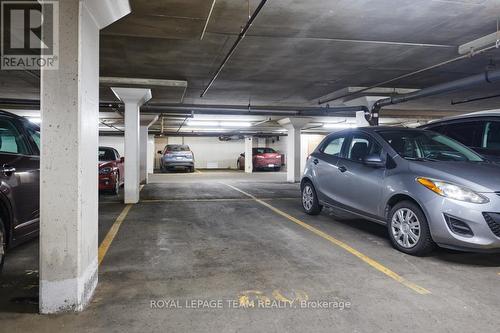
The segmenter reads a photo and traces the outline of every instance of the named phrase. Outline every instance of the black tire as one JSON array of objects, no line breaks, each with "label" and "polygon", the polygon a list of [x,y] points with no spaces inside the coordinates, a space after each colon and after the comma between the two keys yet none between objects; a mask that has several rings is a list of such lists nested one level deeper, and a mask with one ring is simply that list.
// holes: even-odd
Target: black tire
[{"label": "black tire", "polygon": [[[310,215],[317,215],[321,213],[323,206],[319,204],[318,196],[315,189],[313,185],[309,180],[303,183],[301,190],[302,205],[305,212]],[[309,198],[306,201],[306,195]]]},{"label": "black tire", "polygon": [[[425,214],[422,210],[416,203],[409,201],[402,201],[393,206],[390,211],[387,218],[388,233],[392,244],[396,249],[404,253],[416,256],[423,256],[430,253],[435,249],[436,245],[433,241]],[[413,238],[417,234],[408,225],[404,228],[408,229],[404,231],[397,226],[399,218],[394,216],[400,212],[402,212],[406,221],[409,213],[404,213],[409,211],[413,213],[417,220],[412,217],[411,216],[413,223],[418,222],[419,226],[418,231],[418,240],[414,241],[411,236],[407,235],[406,240],[407,246],[404,246],[400,243],[405,243],[405,233],[408,234],[410,228]],[[401,237],[396,236],[397,230],[401,230]]]},{"label": "black tire", "polygon": [[195,169],[194,167],[189,167],[188,171],[190,172],[188,173],[194,173]]},{"label": "black tire", "polygon": [[120,177],[118,173],[117,173],[115,177],[115,182],[114,187],[111,191],[112,194],[117,195],[119,194],[120,188]]},{"label": "black tire", "polygon": [[0,217],[0,272],[1,272],[3,267],[7,246],[7,236],[5,227],[2,219]]}]

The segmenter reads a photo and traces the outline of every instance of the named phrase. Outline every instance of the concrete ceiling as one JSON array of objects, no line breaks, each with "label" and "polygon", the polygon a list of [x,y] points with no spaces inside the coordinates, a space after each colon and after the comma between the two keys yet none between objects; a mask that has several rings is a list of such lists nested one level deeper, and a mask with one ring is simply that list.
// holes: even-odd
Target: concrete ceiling
[{"label": "concrete ceiling", "polygon": [[[211,0],[130,0],[133,13],[105,29],[101,33],[101,76],[182,80],[189,82],[182,101],[187,104],[215,104],[246,105],[250,102],[254,105],[316,105],[319,97],[350,86],[368,86],[456,57],[458,45],[496,31],[496,19],[500,16],[500,1],[496,0],[308,0],[270,0],[266,5],[243,41],[213,86],[204,98],[198,97],[233,43],[248,18],[249,10],[253,12],[260,0],[217,0],[204,37],[200,40],[212,2]],[[500,51],[496,50],[467,59],[393,83],[390,87],[409,88],[421,88],[482,72],[490,62],[500,63]],[[495,94],[500,86],[485,86],[472,90],[419,100],[395,107],[403,114],[409,110],[460,112],[494,108],[498,108],[500,98],[455,106],[450,105],[450,100]],[[38,80],[25,72],[2,72],[0,74],[0,97],[38,98]],[[181,102],[177,93],[166,89],[155,89],[152,102]],[[101,100],[115,100],[104,85],[101,89]]]}]

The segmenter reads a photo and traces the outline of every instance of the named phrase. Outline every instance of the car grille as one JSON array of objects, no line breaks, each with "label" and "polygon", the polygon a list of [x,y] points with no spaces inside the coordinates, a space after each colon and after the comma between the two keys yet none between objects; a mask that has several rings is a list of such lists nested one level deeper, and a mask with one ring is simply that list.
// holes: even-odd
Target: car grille
[{"label": "car grille", "polygon": [[496,213],[483,213],[483,215],[489,227],[494,234],[498,237],[500,237],[500,214]]}]

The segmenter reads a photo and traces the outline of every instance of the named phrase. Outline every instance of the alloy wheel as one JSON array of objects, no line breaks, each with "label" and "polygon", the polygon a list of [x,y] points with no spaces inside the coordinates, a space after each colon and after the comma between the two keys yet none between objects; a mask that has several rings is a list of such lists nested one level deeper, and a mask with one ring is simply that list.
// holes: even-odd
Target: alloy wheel
[{"label": "alloy wheel", "polygon": [[398,244],[404,248],[408,249],[412,248],[417,245],[420,238],[421,232],[421,227],[420,222],[416,214],[411,210],[407,208],[400,208],[393,214],[391,222],[391,231],[394,238]]},{"label": "alloy wheel", "polygon": [[304,208],[309,211],[310,210],[312,209],[314,202],[314,194],[312,189],[310,185],[306,185],[303,190],[302,200]]}]

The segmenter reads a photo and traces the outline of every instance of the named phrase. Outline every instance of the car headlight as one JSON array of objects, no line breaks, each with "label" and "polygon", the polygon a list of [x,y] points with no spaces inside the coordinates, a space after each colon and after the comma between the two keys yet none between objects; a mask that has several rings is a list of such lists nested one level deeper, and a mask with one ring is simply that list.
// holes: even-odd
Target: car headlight
[{"label": "car headlight", "polygon": [[257,155],[256,158],[258,159],[262,159],[265,157],[263,156]]},{"label": "car headlight", "polygon": [[437,194],[448,198],[471,203],[482,204],[490,202],[488,198],[468,188],[447,182],[438,180],[420,177],[416,179],[418,183],[426,187]]},{"label": "car headlight", "polygon": [[99,171],[100,174],[108,174],[112,172],[112,168],[110,167],[103,167],[105,168],[101,168]]}]

